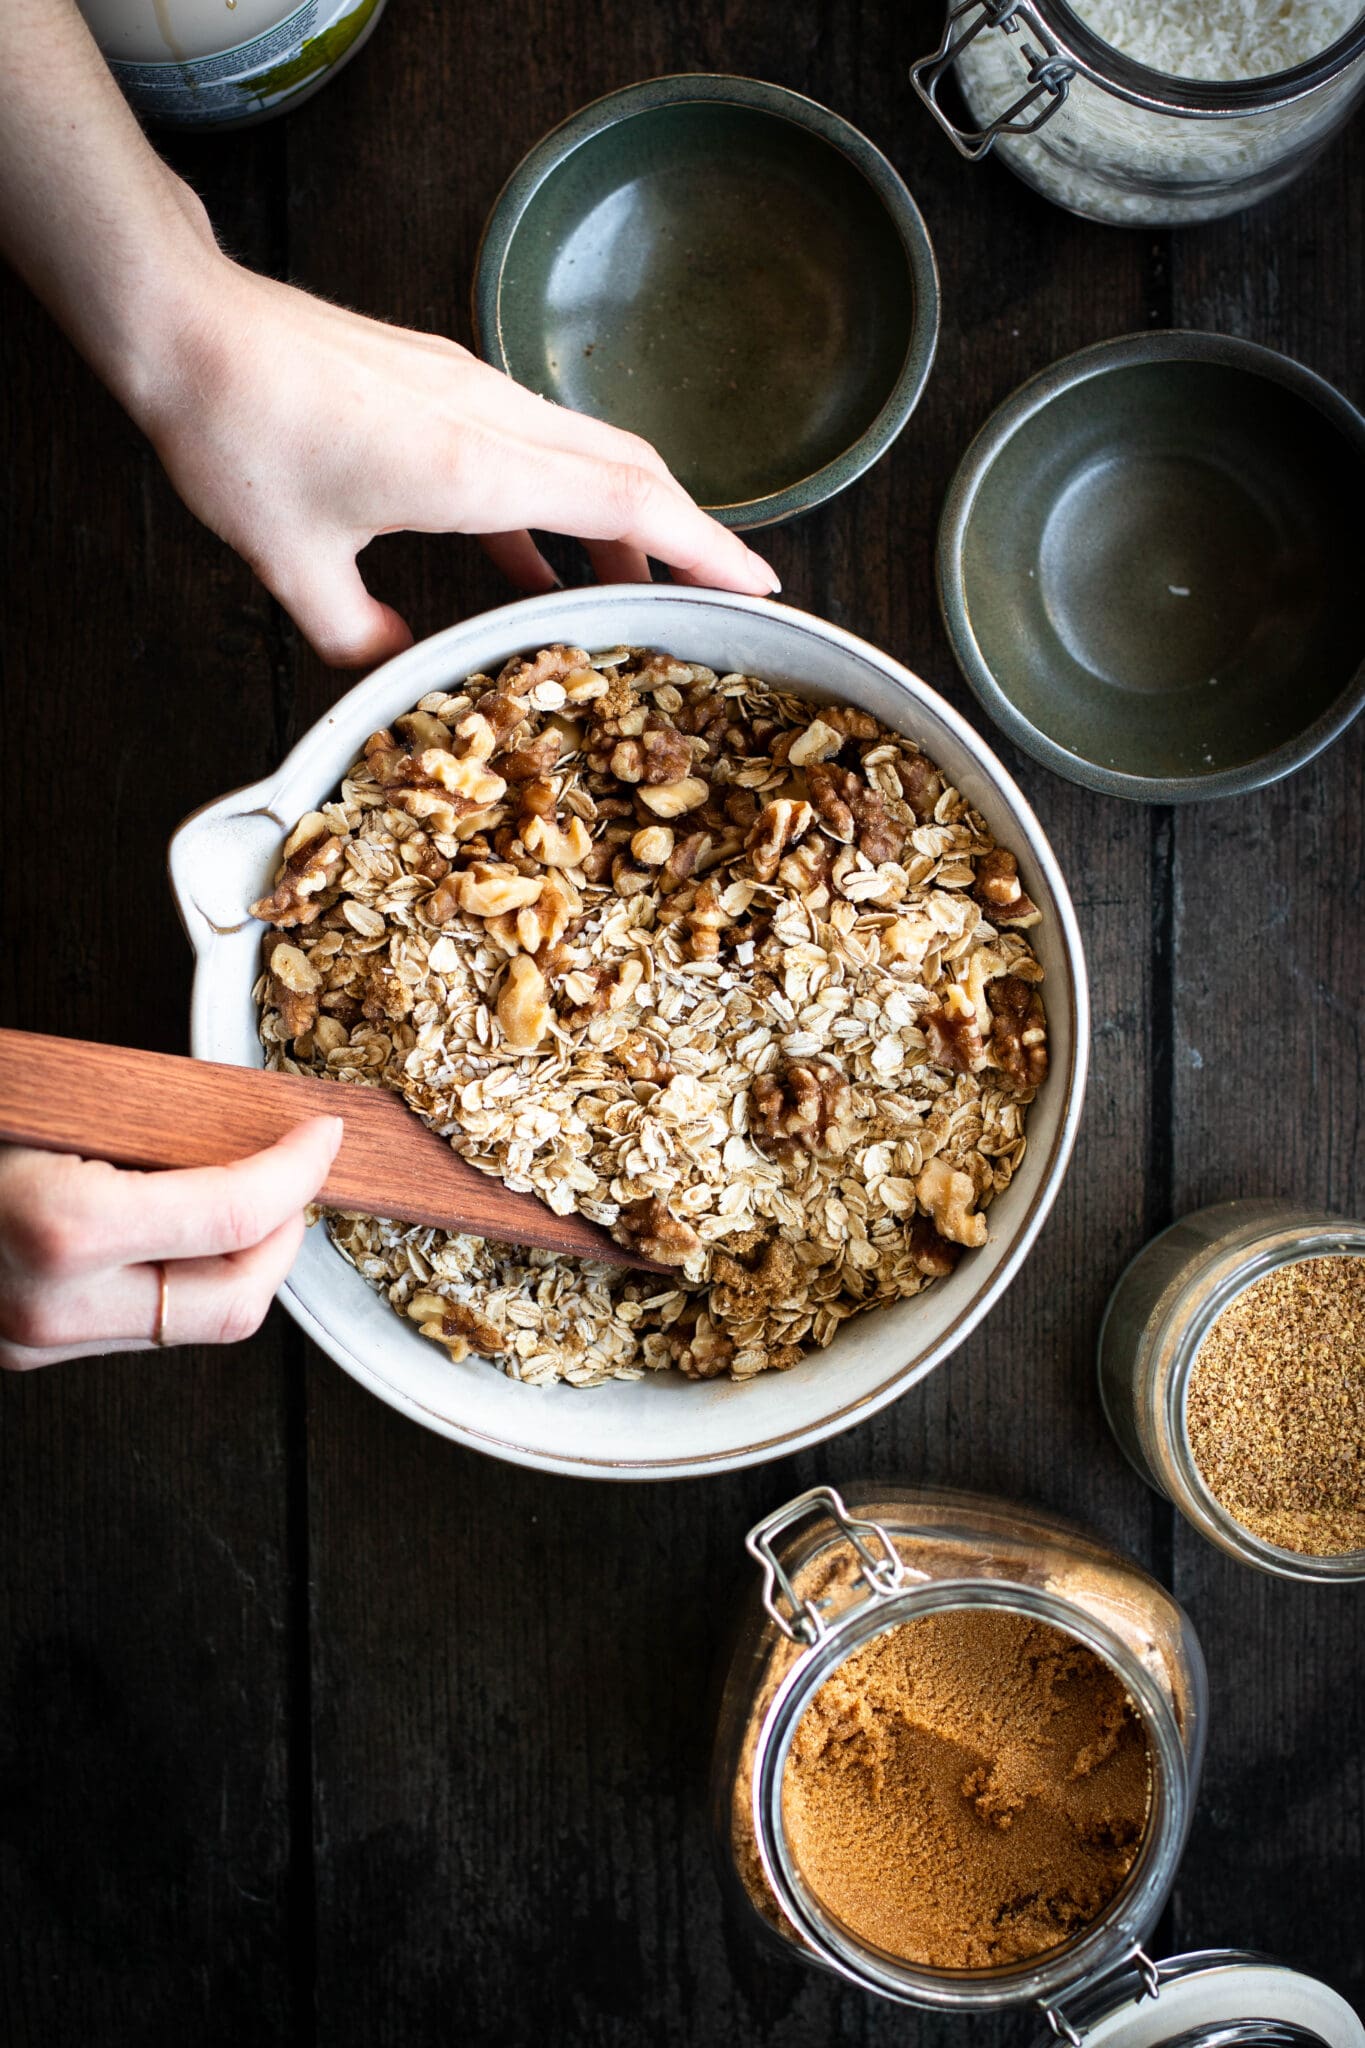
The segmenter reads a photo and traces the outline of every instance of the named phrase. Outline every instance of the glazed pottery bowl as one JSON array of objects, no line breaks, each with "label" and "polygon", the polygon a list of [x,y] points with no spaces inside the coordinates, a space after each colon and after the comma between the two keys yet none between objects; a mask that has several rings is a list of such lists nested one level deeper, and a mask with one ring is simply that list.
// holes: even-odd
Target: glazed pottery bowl
[{"label": "glazed pottery bowl", "polygon": [[482,355],[543,396],[646,437],[696,498],[728,525],[751,529],[807,510],[848,485],[882,455],[907,422],[928,377],[938,330],[938,281],[927,231],[909,192],[881,152],[842,118],[796,93],[744,78],[690,74],[647,81],[596,101],[546,137],[513,172],[486,225],[475,281],[475,318]]},{"label": "glazed pottery bowl", "polygon": [[947,497],[938,543],[939,596],[958,662],[982,705],[1017,744],[1053,770],[1098,791],[1158,803],[1246,792],[1301,767],[1339,734],[1365,703],[1365,612],[1358,599],[1365,546],[1365,418],[1307,368],[1247,341],[1172,331],[1111,340],[1064,359],[1022,386],[989,420],[965,455]]},{"label": "glazed pottery bowl", "polygon": [[495,672],[510,655],[555,643],[654,646],[726,671],[748,671],[810,696],[856,704],[920,743],[1019,858],[1023,883],[1045,915],[1031,935],[1045,970],[1052,1069],[1031,1110],[1026,1154],[1009,1186],[989,1208],[990,1240],[919,1297],[848,1322],[828,1349],[747,1382],[690,1382],[672,1371],[589,1389],[523,1386],[479,1358],[456,1364],[412,1328],[342,1260],[320,1225],[309,1232],[281,1297],[301,1327],[360,1382],[405,1414],[450,1438],[521,1464],[589,1476],[627,1478],[685,1476],[743,1466],[796,1451],[865,1419],[930,1371],[965,1339],[1018,1272],[1058,1191],[1081,1110],[1089,1034],[1085,967],[1075,917],[1057,862],[1029,806],[993,754],[962,718],[912,674],[851,634],[768,601],[664,585],[587,588],[524,601],[449,628],[386,664],[349,693],[305,736],[274,774],[201,810],[183,824],[170,845],[170,871],[177,904],[196,953],[190,1047],[200,1057],[250,1066],[262,1061],[252,989],[260,968],[262,928],[246,909],[271,883],[285,831],[334,792],[368,736],[435,689],[456,687],[472,671]]}]

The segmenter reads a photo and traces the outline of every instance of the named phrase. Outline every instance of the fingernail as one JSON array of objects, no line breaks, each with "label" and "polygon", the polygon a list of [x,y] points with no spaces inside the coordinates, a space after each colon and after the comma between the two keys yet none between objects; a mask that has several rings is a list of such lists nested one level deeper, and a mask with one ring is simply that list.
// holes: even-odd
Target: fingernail
[{"label": "fingernail", "polygon": [[344,1119],[339,1116],[328,1116],[324,1120],[328,1127],[328,1133],[331,1144],[331,1156],[334,1157],[340,1146],[344,1133]]},{"label": "fingernail", "polygon": [[749,562],[754,571],[764,579],[770,595],[780,593],[782,587],[781,582],[769,563],[752,550],[746,550]]}]

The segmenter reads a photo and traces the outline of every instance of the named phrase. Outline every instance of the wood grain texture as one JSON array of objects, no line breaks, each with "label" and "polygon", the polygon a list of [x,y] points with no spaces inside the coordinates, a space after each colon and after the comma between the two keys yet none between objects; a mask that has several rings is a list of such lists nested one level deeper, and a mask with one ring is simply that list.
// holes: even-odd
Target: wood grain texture
[{"label": "wood grain texture", "polygon": [[272,1143],[310,1117],[341,1115],[343,1139],[316,1199],[327,1206],[662,1272],[669,1269],[636,1257],[580,1215],[557,1216],[535,1196],[519,1195],[465,1161],[387,1089],[340,1085],[322,1078],[240,1067],[42,1034],[0,1030],[0,1140],[80,1154],[135,1168],[187,1168],[228,1164]]},{"label": "wood grain texture", "polygon": [[[1172,880],[1175,1025],[1172,1107],[1172,1211],[1251,1193],[1286,1196],[1351,1218],[1365,1215],[1365,780],[1365,726],[1360,723],[1297,777],[1243,801],[1197,808],[1177,817]],[[1243,1570],[1176,1522],[1172,1582],[1199,1627],[1210,1663],[1212,1706],[1204,1796],[1182,1875],[1174,1920],[1181,1942],[1236,1940],[1287,1951],[1365,2006],[1365,1607],[1358,1588],[1296,1588]],[[1360,232],[1365,185],[1365,133],[1359,124],[1304,180],[1258,214],[1221,224],[1183,246],[1176,269],[1178,317],[1278,346],[1334,381],[1358,406],[1365,402],[1365,305],[1338,262],[1338,237]]]},{"label": "wood grain texture", "polygon": [[[308,2004],[292,1960],[301,1928],[290,1803],[298,1708],[291,1640],[298,1597],[290,1502],[290,1396],[283,1366],[295,1336],[279,1313],[237,1354],[183,1349],[134,1360],[78,1362],[0,1385],[0,2040],[19,2048],[48,2044],[291,2041]],[[26,295],[0,276],[1,403],[8,487],[0,496],[0,673],[6,714],[0,799],[5,944],[0,950],[0,1022],[167,1050],[185,1050],[190,961],[164,881],[165,841],[183,813],[277,757],[282,639],[276,613],[247,570],[180,507],[147,447]],[[206,145],[183,156],[228,240],[251,260],[276,268],[282,139],[264,130],[224,152]]]},{"label": "wood grain texture", "polygon": [[[0,2038],[21,2048],[188,2039],[404,2048],[417,2041],[586,2048],[1025,2048],[1037,2031],[1026,2017],[963,2025],[882,2005],[809,1970],[771,1964],[721,1912],[704,1826],[711,1676],[752,1520],[804,1483],[868,1473],[971,1484],[1071,1512],[1176,1582],[1210,1648],[1215,1708],[1208,1775],[1166,1940],[1257,1943],[1365,1998],[1360,1947],[1362,1604],[1348,1589],[1306,1595],[1256,1579],[1195,1544],[1121,1463],[1093,1397],[1093,1337],[1108,1289],[1126,1258],[1180,1207],[1266,1188],[1359,1210],[1361,734],[1261,798],[1173,814],[1093,798],[1000,748],[1039,812],[1074,888],[1090,964],[1095,1023],[1090,1097],[1072,1172],[1026,1271],[961,1353],[889,1411],[818,1453],[714,1481],[654,1488],[575,1483],[501,1468],[426,1435],[378,1405],[276,1320],[234,1356],[69,1367],[1,1392],[5,1565],[0,1597]],[[1175,237],[1099,229],[1051,210],[998,167],[960,164],[910,96],[905,66],[937,39],[938,6],[679,0],[665,12],[604,0],[396,0],[362,58],[287,124],[185,156],[237,249],[346,303],[468,339],[467,290],[481,219],[525,146],[591,96],[663,69],[728,69],[771,78],[835,105],[887,150],[923,207],[943,273],[944,334],[924,403],[891,455],[842,499],[764,541],[792,601],[865,633],[982,721],[955,675],[933,604],[932,538],[947,479],[976,427],[1022,378],[1087,341],[1176,320],[1250,334],[1360,391],[1364,161],[1359,128],[1286,197],[1237,221]],[[160,846],[185,809],[262,772],[338,692],[241,567],[179,510],[145,451],[18,294],[3,332],[18,450],[1,639],[11,733],[49,729],[53,703],[114,706],[78,729],[61,772],[5,777],[9,941],[1,970],[6,1023],[180,1050],[188,968],[160,878]],[[472,542],[397,535],[367,551],[365,571],[420,635],[507,595]],[[549,543],[570,579],[584,572],[573,547]]]}]

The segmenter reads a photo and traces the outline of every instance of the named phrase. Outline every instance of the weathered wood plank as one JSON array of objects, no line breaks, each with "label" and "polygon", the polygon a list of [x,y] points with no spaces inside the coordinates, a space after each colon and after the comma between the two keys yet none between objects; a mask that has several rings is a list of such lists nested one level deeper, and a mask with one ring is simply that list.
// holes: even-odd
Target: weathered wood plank
[{"label": "weathered wood plank", "polygon": [[[291,1587],[285,1493],[286,1425],[277,1320],[237,1356],[190,1351],[77,1363],[0,1384],[0,1922],[0,2038],[18,2048],[82,2042],[293,2041],[300,2004],[291,1970],[291,1836],[287,1780]],[[4,1022],[167,1050],[185,1049],[189,960],[164,881],[164,842],[181,815],[231,782],[256,776],[277,751],[275,619],[247,571],[180,507],[141,440],[16,284],[4,281],[0,329],[13,490],[4,498],[1,645],[7,743],[0,799],[5,868]],[[215,214],[245,251],[268,262],[279,141],[266,135],[187,157]]]},{"label": "weathered wood plank", "polygon": [[[1247,799],[1195,808],[1178,817],[1175,858],[1174,1213],[1235,1195],[1279,1194],[1357,1218],[1365,1212],[1365,1083],[1361,1031],[1365,978],[1359,941],[1365,898],[1365,729],[1359,723],[1326,756],[1283,784]],[[1182,1947],[1230,1942],[1263,1948],[1324,1976],[1358,2004],[1365,2002],[1365,1926],[1360,1911],[1365,1838],[1365,1610],[1355,1588],[1298,1588],[1247,1570],[1205,1545],[1181,1521],[1175,1534],[1175,1586],[1192,1611],[1211,1661],[1212,1709],[1204,1798],[1182,1874],[1175,1923]],[[1347,252],[1359,226],[1365,183],[1365,135],[1359,125],[1295,188],[1261,210],[1184,239],[1176,265],[1177,309],[1182,322],[1248,336],[1298,357],[1362,402],[1365,281]]]},{"label": "weathered wood plank", "polygon": [[[1357,944],[1362,905],[1365,736],[1357,726],[1325,759],[1278,789],[1181,820],[1177,871],[1176,1213],[1232,1196],[1272,1193],[1357,1217],[1365,1210],[1361,1170],[1362,1083],[1360,1020],[1365,992]],[[1319,1972],[1358,2003],[1365,1994],[1365,1936],[1359,1910],[1365,1843],[1364,1621],[1356,1588],[1304,1588],[1270,1580],[1217,1553],[1180,1522],[1175,1537],[1175,1585],[1200,1629],[1212,1671],[1212,1708],[1204,1800],[1182,1874],[1177,1923],[1182,1946],[1244,1942]]]}]

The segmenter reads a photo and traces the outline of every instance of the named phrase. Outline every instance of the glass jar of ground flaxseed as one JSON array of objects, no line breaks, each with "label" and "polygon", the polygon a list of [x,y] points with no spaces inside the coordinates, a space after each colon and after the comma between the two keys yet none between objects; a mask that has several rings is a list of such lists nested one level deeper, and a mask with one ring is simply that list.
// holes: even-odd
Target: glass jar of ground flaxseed
[{"label": "glass jar of ground flaxseed", "polygon": [[1123,1274],[1108,1304],[1099,1339],[1099,1379],[1104,1408],[1119,1443],[1144,1480],[1167,1495],[1203,1536],[1242,1561],[1279,1576],[1311,1580],[1365,1580],[1365,1227],[1285,1201],[1265,1199],[1220,1203],[1187,1216],[1150,1242]]},{"label": "glass jar of ground flaxseed", "polygon": [[1139,1956],[1172,1886],[1191,1811],[1203,1746],[1207,1690],[1199,1645],[1180,1606],[1140,1568],[1058,1520],[968,1494],[870,1485],[813,1489],[755,1526],[746,1542],[763,1576],[744,1616],[723,1694],[713,1771],[713,1815],[725,1887],[754,1927],[779,1948],[905,2004],[969,2013],[1036,2002],[1046,2009]]}]

